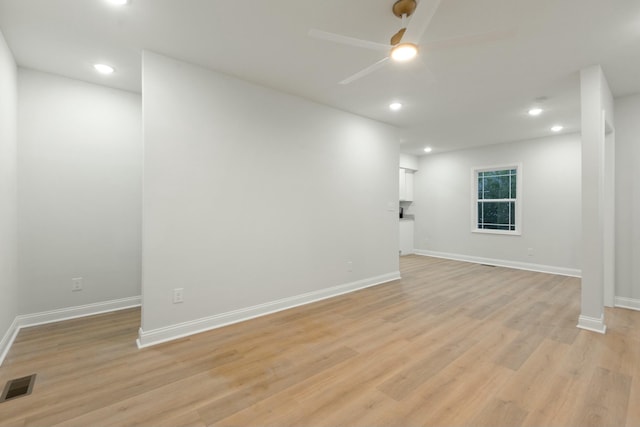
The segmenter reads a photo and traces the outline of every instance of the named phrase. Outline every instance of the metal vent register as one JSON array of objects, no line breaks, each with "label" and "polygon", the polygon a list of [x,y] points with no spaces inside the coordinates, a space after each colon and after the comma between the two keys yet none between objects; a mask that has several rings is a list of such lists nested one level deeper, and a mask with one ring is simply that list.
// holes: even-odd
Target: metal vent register
[{"label": "metal vent register", "polygon": [[33,387],[35,382],[36,374],[28,376],[7,381],[1,396],[0,397],[0,403],[17,398],[31,394]]}]

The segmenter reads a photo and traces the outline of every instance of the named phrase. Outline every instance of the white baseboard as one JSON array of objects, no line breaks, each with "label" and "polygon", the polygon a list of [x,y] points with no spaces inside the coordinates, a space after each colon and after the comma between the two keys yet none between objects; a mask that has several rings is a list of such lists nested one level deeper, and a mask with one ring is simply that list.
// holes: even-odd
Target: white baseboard
[{"label": "white baseboard", "polygon": [[640,311],[640,299],[629,298],[625,297],[615,297],[614,302],[614,306],[616,307],[634,310]]},{"label": "white baseboard", "polygon": [[25,315],[17,315],[12,324],[0,343],[0,366],[4,360],[20,329],[45,324],[110,312],[141,306],[141,296],[135,296],[126,298],[60,309]]},{"label": "white baseboard", "polygon": [[8,329],[0,342],[0,366],[1,366],[13,343],[20,329],[18,325],[17,317],[16,317]]},{"label": "white baseboard", "polygon": [[20,328],[34,326],[93,315],[121,310],[129,308],[136,307],[141,305],[141,296],[130,297],[114,300],[66,308],[26,315],[21,315],[17,316],[18,324]]},{"label": "white baseboard", "polygon": [[137,343],[139,348],[147,347],[236,323],[303,305],[355,291],[361,289],[378,285],[400,279],[400,271],[391,273],[312,292],[237,310],[151,330],[146,331],[140,328]]},{"label": "white baseboard", "polygon": [[603,334],[607,333],[606,332],[606,326],[604,323],[604,313],[600,318],[596,318],[583,315],[579,315],[579,321],[577,327],[582,329]]},{"label": "white baseboard", "polygon": [[581,270],[576,269],[545,265],[506,260],[502,260],[480,257],[465,255],[447,253],[425,250],[416,249],[415,254],[420,255],[466,262],[491,265],[530,271],[546,273],[574,277],[581,277]]}]

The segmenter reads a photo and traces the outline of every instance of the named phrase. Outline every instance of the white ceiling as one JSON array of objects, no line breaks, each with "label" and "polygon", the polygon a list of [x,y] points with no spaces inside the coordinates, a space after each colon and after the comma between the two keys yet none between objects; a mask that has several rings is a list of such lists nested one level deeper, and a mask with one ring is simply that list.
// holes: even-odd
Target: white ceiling
[{"label": "white ceiling", "polygon": [[[451,38],[486,32],[511,32],[506,36],[487,42],[422,50],[418,60],[411,64],[393,64],[346,86],[337,83],[383,57],[384,53],[313,39],[306,34],[313,28],[383,43],[399,29],[400,20],[391,13],[392,0],[133,0],[126,7],[116,7],[103,0],[0,0],[0,27],[20,66],[132,91],[140,91],[142,48],[151,50],[360,115],[395,125],[402,129],[401,151],[420,155],[424,146],[431,145],[435,152],[545,136],[554,123],[564,124],[566,132],[579,132],[579,69],[589,65],[601,63],[615,97],[640,92],[640,0],[443,0],[422,40],[422,46]],[[546,97],[543,116],[532,118],[525,113],[536,97]],[[96,61],[112,64],[118,71],[109,77],[98,76],[91,67]],[[400,112],[391,112],[387,105],[396,99],[405,105]]]}]

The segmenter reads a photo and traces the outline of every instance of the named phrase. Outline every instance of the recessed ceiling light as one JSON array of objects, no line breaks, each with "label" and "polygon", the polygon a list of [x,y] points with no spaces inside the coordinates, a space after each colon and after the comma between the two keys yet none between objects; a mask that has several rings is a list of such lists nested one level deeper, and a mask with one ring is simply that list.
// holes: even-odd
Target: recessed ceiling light
[{"label": "recessed ceiling light", "polygon": [[432,148],[430,147],[425,147],[424,150],[425,153],[430,153],[432,150]]},{"label": "recessed ceiling light", "polygon": [[94,69],[100,73],[103,74],[107,75],[112,74],[115,70],[114,68],[108,65],[104,64],[94,64]]},{"label": "recessed ceiling light", "polygon": [[402,104],[398,102],[394,102],[390,104],[389,107],[391,110],[396,111],[400,110],[402,108]]},{"label": "recessed ceiling light", "polygon": [[563,130],[563,126],[559,125],[555,125],[550,129],[554,132],[561,132],[559,131]]},{"label": "recessed ceiling light", "polygon": [[115,5],[121,6],[126,5],[129,3],[129,0],[107,0],[111,3]]},{"label": "recessed ceiling light", "polygon": [[416,44],[410,43],[401,43],[392,48],[390,56],[393,60],[402,62],[407,61],[414,58],[417,54],[418,48]]},{"label": "recessed ceiling light", "polygon": [[533,107],[535,108],[531,108],[528,112],[528,114],[532,116],[536,116],[540,115],[543,111],[543,109],[538,107]]}]

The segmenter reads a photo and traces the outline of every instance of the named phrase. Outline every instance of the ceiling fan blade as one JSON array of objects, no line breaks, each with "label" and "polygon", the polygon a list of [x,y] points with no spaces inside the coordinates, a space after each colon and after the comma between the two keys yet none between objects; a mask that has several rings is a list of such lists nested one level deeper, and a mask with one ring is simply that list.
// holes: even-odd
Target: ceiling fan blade
[{"label": "ceiling fan blade", "polygon": [[435,41],[423,44],[423,48],[430,51],[456,47],[463,47],[469,45],[479,44],[507,39],[515,36],[517,30],[513,29],[509,29],[507,30],[498,30],[489,32],[466,35],[452,38]]},{"label": "ceiling fan blade", "polygon": [[390,45],[358,39],[333,33],[331,33],[315,29],[311,29],[308,33],[310,37],[318,39],[325,40],[337,43],[374,50],[387,51],[392,47]]},{"label": "ceiling fan blade", "polygon": [[365,76],[381,68],[385,65],[389,58],[385,57],[377,62],[362,70],[339,82],[339,84],[344,85],[348,84]]},{"label": "ceiling fan blade", "polygon": [[420,39],[426,30],[437,10],[440,4],[441,0],[421,0],[418,4],[410,19],[407,29],[402,39],[402,42],[407,42],[419,45]]},{"label": "ceiling fan blade", "polygon": [[430,85],[437,83],[437,80],[434,74],[431,70],[426,64],[423,59],[419,57],[417,61],[421,69],[418,74],[414,72],[415,77],[422,79],[422,81]]}]

